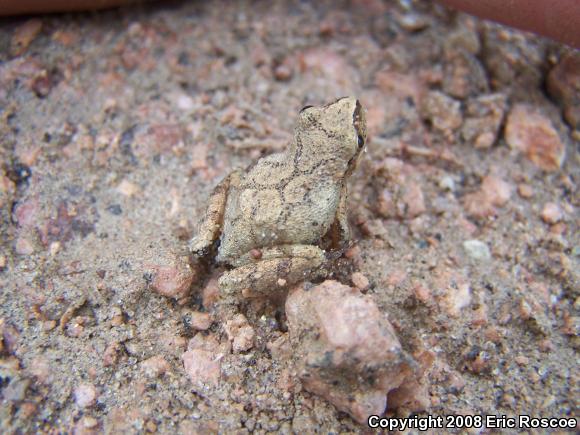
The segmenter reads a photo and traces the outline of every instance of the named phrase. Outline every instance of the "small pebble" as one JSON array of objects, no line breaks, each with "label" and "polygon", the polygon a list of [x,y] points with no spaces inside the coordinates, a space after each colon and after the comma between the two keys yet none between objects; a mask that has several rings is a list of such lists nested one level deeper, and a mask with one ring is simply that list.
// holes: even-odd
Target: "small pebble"
[{"label": "small pebble", "polygon": [[122,180],[117,189],[118,192],[127,197],[131,197],[137,194],[139,190],[138,186],[132,183],[127,180]]},{"label": "small pebble", "polygon": [[541,213],[541,217],[543,221],[549,224],[555,224],[559,222],[563,217],[563,213],[560,207],[555,203],[550,202],[546,203]]},{"label": "small pebble", "polygon": [[124,324],[124,318],[122,314],[115,314],[111,319],[111,325],[115,327],[116,327],[120,326]]},{"label": "small pebble", "polygon": [[42,327],[44,331],[49,331],[53,330],[56,326],[56,324],[57,324],[55,320],[48,320],[43,322]]},{"label": "small pebble", "polygon": [[553,405],[557,402],[557,398],[553,395],[549,394],[548,397],[545,398],[541,406],[544,410],[545,409]]},{"label": "small pebble", "polygon": [[97,396],[97,391],[95,387],[91,384],[86,383],[82,383],[75,388],[74,393],[75,401],[78,406],[82,408],[92,407],[95,404]]},{"label": "small pebble", "polygon": [[175,257],[170,265],[156,265],[152,267],[153,275],[151,282],[151,288],[156,292],[167,297],[172,297],[176,299],[181,299],[189,295],[191,286],[196,276],[196,272],[191,268],[185,259]]},{"label": "small pebble", "polygon": [[527,199],[531,198],[534,194],[534,190],[533,189],[530,185],[524,184],[523,183],[518,185],[518,193],[522,198]]},{"label": "small pebble", "polygon": [[170,366],[168,362],[160,355],[156,355],[140,363],[141,367],[146,375],[151,378],[155,378],[160,376],[170,370]]},{"label": "small pebble", "polygon": [[190,349],[182,355],[185,371],[189,377],[194,387],[199,389],[204,386],[217,385],[220,379],[221,367],[221,358],[214,352],[203,349]]},{"label": "small pebble", "polygon": [[23,235],[20,235],[17,239],[15,243],[15,250],[17,254],[22,255],[29,255],[33,253],[34,253],[34,246],[31,240],[27,237]]},{"label": "small pebble", "polygon": [[49,247],[49,252],[52,257],[54,257],[59,251],[61,247],[61,246],[60,242],[56,241],[54,242],[52,242]]},{"label": "small pebble", "polygon": [[485,200],[492,205],[500,207],[506,204],[510,199],[512,190],[511,185],[499,177],[492,175],[488,175],[482,180],[481,191],[483,193]]},{"label": "small pebble", "polygon": [[554,345],[552,341],[548,338],[544,338],[546,339],[541,340],[538,345],[539,350],[543,352],[550,352],[554,349]]},{"label": "small pebble", "polygon": [[254,339],[255,333],[253,328],[249,325],[248,321],[244,315],[239,314],[225,324],[225,330],[227,335],[233,346],[233,351],[237,353],[246,351],[252,348],[254,344]]},{"label": "small pebble", "polygon": [[37,19],[32,19],[25,22],[16,29],[12,37],[10,47],[10,51],[12,55],[17,56],[24,53],[32,42],[38,35],[41,31],[43,25],[41,20]]},{"label": "small pebble", "polygon": [[422,214],[426,211],[424,196],[421,186],[417,183],[413,181],[409,181],[405,183],[405,188],[402,194],[401,198],[404,204],[405,216],[407,218],[414,218]]},{"label": "small pebble", "polygon": [[152,420],[148,420],[146,424],[145,425],[145,429],[148,431],[146,432],[152,433],[156,432],[157,428],[157,426]]},{"label": "small pebble", "polygon": [[19,402],[23,400],[27,396],[27,392],[32,380],[24,378],[25,379],[17,379],[11,380],[9,384],[3,388],[2,394],[3,396],[3,404],[7,402]]},{"label": "small pebble", "polygon": [[119,353],[121,349],[120,342],[114,341],[108,345],[104,352],[103,357],[103,366],[108,367],[116,365],[118,361],[119,357]]},{"label": "small pebble", "polygon": [[399,17],[398,21],[401,27],[406,30],[410,32],[415,32],[423,29],[427,27],[429,23],[425,17],[421,15],[414,13],[408,13]]},{"label": "small pebble", "polygon": [[455,182],[452,177],[448,176],[445,176],[440,179],[439,183],[439,187],[445,190],[453,192],[455,189]]},{"label": "small pebble", "polygon": [[580,81],[580,55],[577,50],[571,50],[560,57],[558,64],[549,72],[546,82],[547,89],[551,96],[559,102],[563,109],[563,114],[565,119],[572,128],[578,132],[580,129],[580,106],[578,103],[578,93]]},{"label": "small pebble", "polygon": [[95,418],[90,416],[86,416],[82,418],[82,423],[84,427],[90,429],[95,428],[98,424],[98,420]]},{"label": "small pebble", "polygon": [[489,248],[487,244],[478,240],[472,239],[474,240],[468,240],[463,242],[463,246],[465,250],[470,257],[475,260],[491,260],[491,254]]},{"label": "small pebble", "polygon": [[516,104],[512,109],[507,120],[504,134],[506,141],[511,148],[520,151],[531,161],[537,166],[546,171],[557,171],[564,163],[566,148],[550,119],[543,114],[535,107],[524,104]]},{"label": "small pebble", "polygon": [[515,361],[518,365],[523,366],[527,365],[529,362],[529,358],[523,355],[519,355],[515,357]]},{"label": "small pebble", "polygon": [[434,129],[444,133],[449,134],[459,128],[463,122],[460,102],[439,91],[431,91],[423,98],[420,110],[421,115],[426,119],[430,121]]},{"label": "small pebble", "polygon": [[352,247],[351,247],[346,250],[344,254],[346,258],[351,259],[353,259],[360,256],[361,252],[360,246],[356,245]]},{"label": "small pebble", "polygon": [[192,328],[200,331],[204,331],[210,328],[212,321],[210,314],[208,313],[194,311],[190,313],[190,323]]},{"label": "small pebble", "polygon": [[208,280],[202,292],[202,304],[204,308],[208,310],[212,308],[217,301],[219,297],[219,290],[218,281],[215,277]]},{"label": "small pebble", "polygon": [[106,208],[107,211],[112,214],[118,216],[122,214],[122,209],[120,205],[118,204],[112,204]]},{"label": "small pebble", "polygon": [[430,289],[420,283],[413,288],[413,293],[416,299],[422,303],[426,303],[430,301],[431,299],[431,294]]},{"label": "small pebble", "polygon": [[351,280],[354,286],[360,290],[363,291],[368,289],[370,284],[368,279],[365,275],[360,272],[354,272],[351,277]]},{"label": "small pebble", "polygon": [[274,69],[274,76],[276,80],[283,81],[288,81],[292,76],[292,72],[291,68],[287,65],[283,63]]}]

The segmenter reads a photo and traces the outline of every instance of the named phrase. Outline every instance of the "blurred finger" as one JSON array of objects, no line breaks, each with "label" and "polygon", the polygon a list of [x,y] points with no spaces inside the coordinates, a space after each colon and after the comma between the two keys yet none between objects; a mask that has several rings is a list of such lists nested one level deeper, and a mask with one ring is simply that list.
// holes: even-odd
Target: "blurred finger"
[{"label": "blurred finger", "polygon": [[478,0],[439,0],[439,2],[451,7],[485,19],[489,19],[500,23],[546,36],[580,49],[580,0],[555,0],[551,1],[541,0],[488,0],[484,1]]}]

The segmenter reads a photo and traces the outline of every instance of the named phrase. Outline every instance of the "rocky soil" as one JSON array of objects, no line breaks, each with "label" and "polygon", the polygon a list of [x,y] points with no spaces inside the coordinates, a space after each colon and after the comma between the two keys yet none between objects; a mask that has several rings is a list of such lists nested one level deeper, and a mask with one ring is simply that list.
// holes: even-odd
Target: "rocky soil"
[{"label": "rocky soil", "polygon": [[[551,41],[458,14],[427,2],[355,0],[349,2],[259,1],[170,2],[106,12],[3,19],[0,26],[0,416],[2,433],[135,433],[364,432],[364,404],[386,399],[388,416],[465,414],[552,417],[577,416],[580,397],[578,362],[580,323],[580,237],[579,224],[580,58],[578,53]],[[223,326],[214,316],[219,268],[205,277],[190,268],[185,246],[203,215],[210,190],[226,173],[287,145],[296,113],[306,104],[324,104],[344,95],[356,95],[367,110],[370,140],[361,165],[350,181],[350,215],[355,243],[336,264],[335,279],[313,289],[308,283],[294,290],[289,299],[248,300],[242,315]],[[346,368],[367,376],[360,382],[338,376]],[[344,401],[349,391],[364,390],[354,402]],[[374,369],[381,388],[367,374]],[[406,378],[384,378],[404,371]]]}]

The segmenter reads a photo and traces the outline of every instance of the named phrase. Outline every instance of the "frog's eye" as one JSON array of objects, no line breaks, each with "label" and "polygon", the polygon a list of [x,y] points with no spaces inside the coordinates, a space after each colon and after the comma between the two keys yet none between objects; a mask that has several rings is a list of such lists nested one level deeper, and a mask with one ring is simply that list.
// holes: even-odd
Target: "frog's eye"
[{"label": "frog's eye", "polygon": [[364,146],[364,138],[359,133],[358,138],[358,147],[361,148]]},{"label": "frog's eye", "polygon": [[303,107],[300,111],[300,113],[301,113],[307,109],[313,107],[312,105],[307,105]]}]

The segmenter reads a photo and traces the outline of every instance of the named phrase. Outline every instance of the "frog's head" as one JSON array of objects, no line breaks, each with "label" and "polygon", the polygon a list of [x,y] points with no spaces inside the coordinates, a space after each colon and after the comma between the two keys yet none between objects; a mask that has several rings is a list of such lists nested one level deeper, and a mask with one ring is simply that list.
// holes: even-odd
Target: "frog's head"
[{"label": "frog's head", "polygon": [[332,156],[341,160],[347,167],[347,173],[352,172],[356,166],[360,155],[366,144],[367,134],[366,121],[363,108],[358,100],[352,97],[343,97],[330,104],[318,107],[307,106],[301,110],[297,127],[297,133],[299,132],[304,146],[313,147],[314,154]]}]

